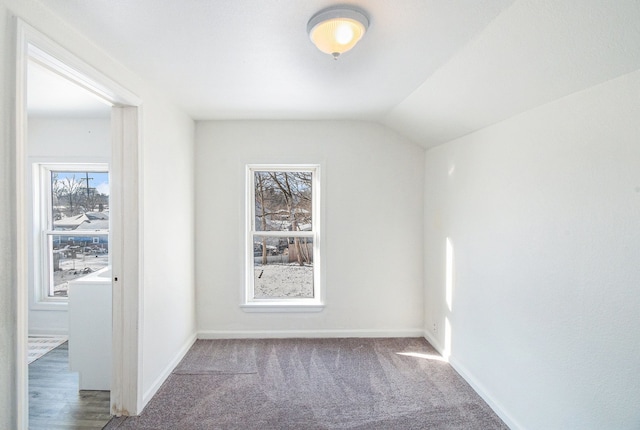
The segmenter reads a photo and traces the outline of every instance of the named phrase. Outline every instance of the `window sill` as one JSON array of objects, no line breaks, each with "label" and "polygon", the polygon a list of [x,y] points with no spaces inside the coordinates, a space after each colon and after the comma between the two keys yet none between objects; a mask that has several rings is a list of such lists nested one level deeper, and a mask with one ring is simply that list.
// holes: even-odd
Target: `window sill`
[{"label": "window sill", "polygon": [[65,297],[65,299],[51,300],[41,300],[31,304],[30,309],[34,310],[57,311],[66,311],[68,308],[68,301]]},{"label": "window sill", "polygon": [[240,305],[241,309],[245,312],[252,313],[264,312],[265,313],[308,313],[321,312],[324,308],[324,304],[305,304],[297,303],[275,302],[251,302]]}]

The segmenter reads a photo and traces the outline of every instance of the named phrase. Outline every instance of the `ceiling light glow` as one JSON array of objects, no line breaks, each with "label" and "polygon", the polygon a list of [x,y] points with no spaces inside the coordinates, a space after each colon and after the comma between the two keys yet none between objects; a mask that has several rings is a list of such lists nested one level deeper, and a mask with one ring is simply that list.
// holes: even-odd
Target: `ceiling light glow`
[{"label": "ceiling light glow", "polygon": [[354,37],[354,30],[350,27],[348,23],[341,22],[337,27],[335,33],[335,39],[338,43],[342,45],[346,45],[352,41]]},{"label": "ceiling light glow", "polygon": [[369,21],[364,13],[356,9],[345,7],[337,7],[323,10],[312,17],[308,23],[307,30],[310,38],[320,51],[332,55],[335,60],[343,53],[348,51],[356,45],[368,29]]}]

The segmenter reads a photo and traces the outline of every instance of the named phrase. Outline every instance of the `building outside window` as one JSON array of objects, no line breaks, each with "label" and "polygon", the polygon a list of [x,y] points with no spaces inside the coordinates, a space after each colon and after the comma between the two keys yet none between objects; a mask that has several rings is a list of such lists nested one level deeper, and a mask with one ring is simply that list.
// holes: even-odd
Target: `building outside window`
[{"label": "building outside window", "polygon": [[109,263],[109,177],[106,165],[66,164],[62,165],[50,164],[40,164],[38,169],[39,177],[36,200],[40,210],[33,211],[39,219],[35,223],[40,226],[39,249],[35,258],[40,263],[35,265],[39,270],[39,276],[36,276],[38,299],[42,302],[66,301],[69,282],[106,267]]}]

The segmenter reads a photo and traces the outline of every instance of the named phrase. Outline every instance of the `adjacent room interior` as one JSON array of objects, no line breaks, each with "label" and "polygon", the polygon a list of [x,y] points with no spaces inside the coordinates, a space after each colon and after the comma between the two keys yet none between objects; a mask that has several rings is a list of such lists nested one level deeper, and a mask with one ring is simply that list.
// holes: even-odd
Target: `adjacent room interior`
[{"label": "adjacent room interior", "polygon": [[111,359],[112,325],[111,315],[112,299],[109,244],[110,208],[109,163],[111,156],[111,107],[99,101],[84,89],[52,71],[33,57],[27,63],[27,133],[26,146],[27,164],[28,216],[31,226],[28,240],[31,245],[28,257],[29,291],[28,333],[29,339],[29,429],[50,429],[54,423],[61,426],[80,421],[87,425],[93,422],[96,428],[101,428],[110,418]]},{"label": "adjacent room interior", "polygon": [[[427,374],[443,364],[462,379],[509,429],[634,429],[640,427],[640,332],[640,265],[640,5],[639,1],[418,0],[349,2],[347,15],[363,38],[353,47],[314,46],[316,26],[340,4],[331,1],[131,2],[64,0],[0,0],[2,171],[0,201],[0,381],[0,428],[26,429],[34,402],[28,386],[39,362],[48,376],[56,362],[81,373],[59,378],[70,393],[84,392],[88,405],[105,405],[104,422],[112,415],[139,415],[160,391],[192,347],[208,340],[248,339],[262,349],[266,340],[322,339],[333,346],[354,339],[399,341],[393,360],[416,359],[411,370]],[[47,52],[69,68],[53,69],[26,57],[30,45]],[[431,349],[410,352],[404,342],[427,341]],[[131,107],[137,128],[119,117]],[[45,354],[28,365],[28,350]]]}]

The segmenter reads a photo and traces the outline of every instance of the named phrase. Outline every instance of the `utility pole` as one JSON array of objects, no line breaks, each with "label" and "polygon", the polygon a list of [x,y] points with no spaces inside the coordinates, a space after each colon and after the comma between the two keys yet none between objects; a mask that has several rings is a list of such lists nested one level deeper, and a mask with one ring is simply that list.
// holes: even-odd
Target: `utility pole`
[{"label": "utility pole", "polygon": [[86,187],[87,199],[90,199],[90,193],[89,180],[91,179],[91,180],[95,178],[90,178],[89,179],[88,172],[85,172],[86,176]]}]

